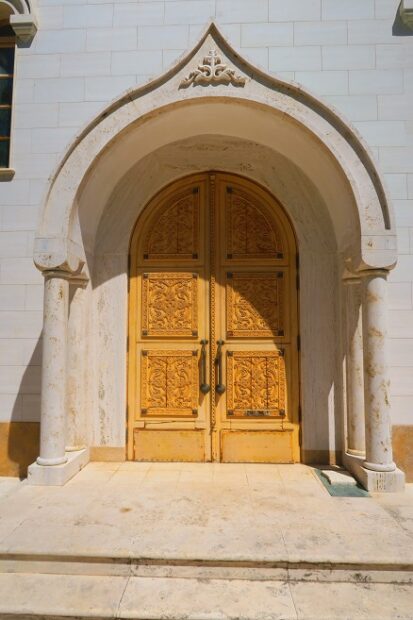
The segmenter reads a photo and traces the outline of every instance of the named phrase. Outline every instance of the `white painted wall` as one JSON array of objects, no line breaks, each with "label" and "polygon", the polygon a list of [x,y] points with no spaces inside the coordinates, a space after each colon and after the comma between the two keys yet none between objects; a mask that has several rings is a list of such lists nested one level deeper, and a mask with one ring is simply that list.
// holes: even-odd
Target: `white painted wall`
[{"label": "white painted wall", "polygon": [[341,110],[356,126],[370,145],[394,203],[399,235],[399,263],[390,278],[390,353],[394,424],[413,424],[413,308],[412,293],[413,271],[413,36],[396,36],[392,33],[399,0],[133,0],[129,1],[37,0],[39,30],[31,46],[17,49],[13,125],[12,166],[16,171],[14,180],[0,184],[0,421],[39,419],[40,354],[38,343],[42,322],[42,277],[32,264],[33,236],[48,178],[70,142],[82,126],[125,89],[140,83],[161,72],[197,40],[207,21],[213,16],[224,33],[242,54],[269,71],[300,82]]}]

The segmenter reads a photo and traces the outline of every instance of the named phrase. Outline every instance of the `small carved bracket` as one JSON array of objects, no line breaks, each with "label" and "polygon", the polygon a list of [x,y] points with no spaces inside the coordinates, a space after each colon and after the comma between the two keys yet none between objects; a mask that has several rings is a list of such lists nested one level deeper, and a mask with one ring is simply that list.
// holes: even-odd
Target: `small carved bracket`
[{"label": "small carved bracket", "polygon": [[227,85],[231,84],[234,86],[241,87],[245,86],[246,78],[236,74],[234,69],[230,68],[227,64],[223,63],[221,57],[215,49],[211,49],[208,54],[198,66],[198,68],[190,72],[188,76],[181,81],[179,88],[186,88],[191,85],[195,86],[200,85],[206,86],[211,85]]}]

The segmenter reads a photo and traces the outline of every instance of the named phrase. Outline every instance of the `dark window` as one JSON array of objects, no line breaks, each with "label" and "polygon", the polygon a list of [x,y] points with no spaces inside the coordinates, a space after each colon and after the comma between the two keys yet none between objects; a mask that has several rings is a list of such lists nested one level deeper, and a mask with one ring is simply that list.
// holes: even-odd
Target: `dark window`
[{"label": "dark window", "polygon": [[11,29],[9,26],[0,26],[0,168],[9,168],[10,150],[11,121],[14,66],[15,47]]}]

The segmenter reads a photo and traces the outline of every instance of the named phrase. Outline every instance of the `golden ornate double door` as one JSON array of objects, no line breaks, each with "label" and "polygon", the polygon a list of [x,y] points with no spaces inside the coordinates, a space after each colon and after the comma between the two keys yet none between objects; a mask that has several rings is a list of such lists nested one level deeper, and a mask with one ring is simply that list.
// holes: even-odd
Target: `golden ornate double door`
[{"label": "golden ornate double door", "polygon": [[290,223],[279,204],[263,189],[238,176],[221,173],[205,173],[183,179],[167,187],[151,201],[138,220],[131,242],[128,425],[128,458],[141,461],[205,461],[282,463],[299,461],[299,415],[297,329],[297,259],[295,242]]}]

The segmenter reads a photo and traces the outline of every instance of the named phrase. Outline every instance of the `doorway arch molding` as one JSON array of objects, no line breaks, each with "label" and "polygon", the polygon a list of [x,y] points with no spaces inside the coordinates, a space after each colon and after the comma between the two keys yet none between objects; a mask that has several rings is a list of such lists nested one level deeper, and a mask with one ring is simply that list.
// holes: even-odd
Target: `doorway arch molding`
[{"label": "doorway arch molding", "polygon": [[[297,84],[283,81],[267,74],[239,56],[221,34],[215,24],[211,23],[193,49],[179,59],[175,65],[159,77],[144,85],[127,91],[81,131],[67,151],[52,177],[43,207],[35,241],[34,260],[40,270],[61,269],[77,273],[91,249],[88,245],[112,190],[120,179],[136,161],[168,142],[206,133],[233,136],[260,142],[294,161],[318,188],[329,211],[338,240],[338,251],[350,271],[392,268],[396,261],[396,239],[393,212],[367,146],[354,128],[336,111]],[[223,83],[182,87],[182,83],[212,50],[216,50],[223,64],[244,80],[237,85]],[[87,206],[91,231],[80,230],[78,206],[86,181],[89,190],[95,186],[97,199]]]}]

